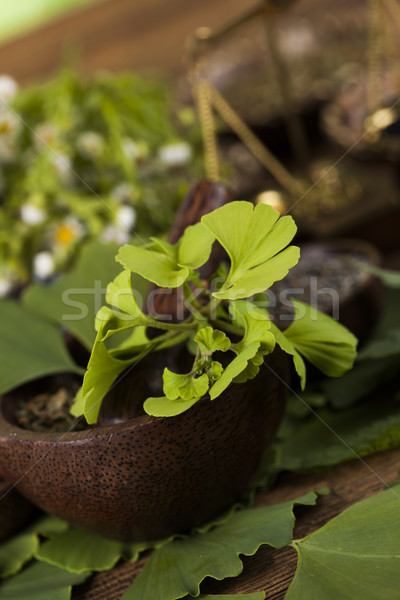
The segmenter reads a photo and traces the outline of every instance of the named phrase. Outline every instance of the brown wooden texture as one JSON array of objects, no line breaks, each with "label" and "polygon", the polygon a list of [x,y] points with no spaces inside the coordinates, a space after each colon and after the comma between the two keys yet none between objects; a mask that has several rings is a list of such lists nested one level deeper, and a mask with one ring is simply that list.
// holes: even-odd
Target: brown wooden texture
[{"label": "brown wooden texture", "polygon": [[[330,488],[330,494],[320,498],[316,507],[298,509],[295,531],[295,537],[301,537],[312,532],[351,505],[381,491],[385,485],[397,479],[398,472],[400,468],[400,448],[362,459],[357,459],[319,474],[307,475],[283,475],[270,492],[258,495],[256,505],[265,505],[286,500],[326,485]],[[297,560],[295,552],[290,547],[279,551],[263,546],[254,557],[244,557],[244,571],[239,577],[218,582],[207,580],[202,587],[202,592],[221,594],[247,593],[264,590],[267,600],[282,600],[294,574]],[[74,590],[72,600],[118,600],[139,572],[147,559],[146,555],[137,564],[121,563],[113,571],[98,574]]]},{"label": "brown wooden texture", "polygon": [[0,45],[0,73],[5,72],[22,82],[43,79],[55,73],[60,66],[74,60],[83,73],[92,73],[100,69],[116,71],[149,68],[176,73],[182,71],[182,58],[187,37],[193,33],[197,27],[204,25],[217,27],[255,4],[255,0],[189,0],[104,0],[81,9],[76,10],[43,26]]}]

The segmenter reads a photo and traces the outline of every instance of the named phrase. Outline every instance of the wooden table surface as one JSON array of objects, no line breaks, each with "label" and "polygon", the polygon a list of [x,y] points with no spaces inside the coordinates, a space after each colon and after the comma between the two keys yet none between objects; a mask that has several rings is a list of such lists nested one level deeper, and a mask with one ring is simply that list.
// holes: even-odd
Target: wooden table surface
[{"label": "wooden table surface", "polygon": [[[364,458],[354,460],[318,474],[306,475],[282,475],[271,491],[258,495],[256,499],[256,505],[266,505],[297,497],[309,491],[325,486],[329,486],[330,494],[319,498],[317,506],[296,509],[297,519],[295,529],[295,538],[299,538],[312,532],[353,504],[381,491],[387,485],[397,479],[400,466],[400,448]],[[202,593],[234,594],[266,591],[266,600],[282,600],[295,572],[297,560],[295,551],[290,548],[277,550],[263,546],[253,557],[244,557],[244,571],[239,577],[225,580],[221,582],[206,580],[202,586]],[[134,579],[146,561],[145,555],[137,564],[121,563],[111,571],[97,574],[82,585],[76,588],[72,596],[73,600],[118,600]]]}]

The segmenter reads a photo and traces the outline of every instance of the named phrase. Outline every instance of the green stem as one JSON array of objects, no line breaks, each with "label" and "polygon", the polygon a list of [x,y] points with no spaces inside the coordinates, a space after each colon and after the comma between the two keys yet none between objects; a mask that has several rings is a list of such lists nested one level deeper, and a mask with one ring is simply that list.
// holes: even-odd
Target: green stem
[{"label": "green stem", "polygon": [[187,320],[181,323],[169,323],[153,319],[149,319],[147,326],[169,331],[175,332],[179,331],[196,330],[197,324],[191,316]]},{"label": "green stem", "polygon": [[244,331],[243,330],[243,329],[227,322],[220,319],[216,319],[212,321],[212,325],[214,325],[219,328],[228,332],[236,335],[243,336]]}]

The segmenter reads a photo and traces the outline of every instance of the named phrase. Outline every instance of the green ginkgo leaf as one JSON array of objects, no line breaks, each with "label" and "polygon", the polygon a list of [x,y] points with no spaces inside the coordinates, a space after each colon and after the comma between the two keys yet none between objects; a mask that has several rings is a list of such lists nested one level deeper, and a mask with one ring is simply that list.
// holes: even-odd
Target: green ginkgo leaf
[{"label": "green ginkgo leaf", "polygon": [[143,277],[149,281],[161,287],[174,288],[181,286],[186,280],[190,272],[188,268],[179,266],[175,257],[165,253],[154,247],[140,247],[127,244],[120,249],[117,255],[116,260],[124,266],[124,268]]},{"label": "green ginkgo leaf", "polygon": [[1,360],[0,383],[0,393],[5,393],[24,383],[49,375],[60,373],[71,373],[82,374],[82,369],[75,364],[65,346],[61,332],[53,324],[30,312],[24,307],[20,306],[17,302],[3,299],[0,303],[0,350]]},{"label": "green ginkgo leaf", "polygon": [[[128,359],[122,359],[114,357],[107,349],[106,345],[102,340],[104,336],[101,328],[98,333],[84,378],[81,393],[82,396],[79,405],[84,407],[84,414],[86,419],[89,424],[95,423],[97,419],[101,404],[104,397],[118,377],[118,376],[148,353],[147,347],[137,354]],[[75,406],[74,413],[78,417]]]},{"label": "green ginkgo leaf", "polygon": [[180,398],[173,400],[166,397],[151,397],[146,399],[143,406],[146,413],[152,416],[159,417],[169,417],[176,416],[190,409],[194,404],[200,400],[200,398],[192,398],[189,400],[183,400]]},{"label": "green ginkgo leaf", "polygon": [[215,240],[215,236],[200,223],[195,224],[195,225],[187,227],[183,235],[180,239],[178,245],[178,264],[182,266],[186,266],[192,269],[196,269],[202,266],[208,259],[211,253],[212,245]]},{"label": "green ginkgo leaf", "polygon": [[37,559],[74,573],[84,573],[90,571],[102,571],[111,569],[123,557],[131,561],[136,561],[141,552],[152,547],[152,543],[127,543],[106,539],[94,533],[72,528],[59,534],[44,542],[36,552]]},{"label": "green ginkgo leaf", "polygon": [[331,317],[302,302],[292,299],[295,310],[294,320],[284,333],[285,338],[290,341],[298,352],[325,374],[331,377],[338,377],[342,375],[352,367],[356,356],[356,349],[358,341],[352,333],[342,325]]},{"label": "green ginkgo leaf", "polygon": [[81,583],[88,577],[90,573],[72,573],[48,564],[39,562],[35,562],[15,576],[4,581],[0,585],[0,596],[2,600],[70,600],[72,586]]},{"label": "green ginkgo leaf", "polygon": [[[37,534],[33,532],[32,533],[26,532],[12,538],[0,545],[0,578],[5,578],[15,574],[21,569],[23,565],[33,557],[39,545],[39,540]],[[1,596],[1,586],[0,588],[0,598]]]},{"label": "green ginkgo leaf", "polygon": [[219,351],[226,352],[230,348],[231,344],[230,340],[224,332],[216,330],[209,326],[208,326],[201,329],[196,335],[194,339],[200,349],[202,354],[205,355],[211,356],[214,352]]},{"label": "green ginkgo leaf", "polygon": [[245,298],[267,289],[276,281],[281,280],[298,261],[300,253],[298,248],[293,246],[286,248],[295,235],[297,228],[293,220],[290,216],[279,218],[279,213],[270,206],[263,204],[258,204],[255,208],[248,202],[235,201],[228,204],[204,216],[201,222],[215,237],[227,252],[231,260],[231,265],[228,277],[221,289],[213,294],[218,299],[234,299]]},{"label": "green ginkgo leaf", "polygon": [[213,385],[210,389],[210,397],[212,401],[217,397],[229,386],[231,382],[247,369],[249,362],[256,356],[258,352],[263,355],[271,353],[275,345],[275,339],[271,329],[270,321],[262,315],[255,313],[249,313],[242,316],[245,327],[245,333],[241,341],[233,345],[231,349],[235,351],[237,355],[227,366],[224,370],[221,376]]},{"label": "green ginkgo leaf", "polygon": [[331,600],[335,598],[343,600],[398,600],[400,587],[400,536],[399,486],[396,486],[352,506],[321,528],[303,539],[294,541],[292,545],[297,550],[299,561],[295,577],[286,595],[284,600],[307,600],[311,598],[321,600]]},{"label": "green ginkgo leaf", "polygon": [[296,504],[312,505],[316,503],[317,495],[314,491],[299,498],[274,505],[238,511],[227,521],[203,533],[194,534],[189,538],[175,540],[155,550],[134,582],[120,600],[142,600],[147,597],[156,600],[176,600],[189,595],[196,597],[200,594],[200,583],[207,577],[221,580],[227,577],[234,577],[242,572],[243,564],[240,555],[253,555],[261,545],[266,544],[280,549],[291,541],[295,518],[292,510]]},{"label": "green ginkgo leaf", "polygon": [[[73,334],[90,350],[93,344],[96,334],[94,323],[96,308],[101,300],[106,286],[111,279],[116,276],[121,267],[115,262],[116,245],[91,242],[84,246],[76,265],[69,273],[62,275],[50,284],[38,284],[28,287],[23,296],[24,305],[44,318],[62,326]],[[142,293],[144,292],[142,283]]]},{"label": "green ginkgo leaf", "polygon": [[187,374],[177,374],[172,372],[167,368],[165,368],[163,374],[163,391],[168,399],[173,400],[180,398],[187,401],[204,396],[207,392],[209,387],[209,381],[208,377],[205,373],[196,379],[191,373]]},{"label": "green ginkgo leaf", "polygon": [[132,319],[136,319],[138,324],[145,324],[148,319],[139,307],[135,297],[131,282],[131,273],[125,269],[107,286],[106,300],[109,305],[117,308],[122,312],[126,313],[132,317]]}]

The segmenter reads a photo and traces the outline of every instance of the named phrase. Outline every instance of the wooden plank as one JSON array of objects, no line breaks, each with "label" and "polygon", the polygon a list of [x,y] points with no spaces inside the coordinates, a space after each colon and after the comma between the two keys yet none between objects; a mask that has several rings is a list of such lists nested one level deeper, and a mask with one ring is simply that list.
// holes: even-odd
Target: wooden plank
[{"label": "wooden plank", "polygon": [[[307,475],[283,475],[272,490],[257,497],[256,505],[266,505],[286,500],[326,485],[330,488],[331,492],[328,496],[321,497],[316,507],[298,509],[295,533],[296,538],[309,534],[351,505],[381,491],[385,485],[397,480],[400,464],[400,448],[362,459],[358,459],[338,466],[322,473]],[[286,591],[294,575],[297,560],[294,550],[289,548],[280,551],[265,547],[259,550],[255,556],[244,558],[244,571],[239,577],[218,582],[209,580],[202,586],[202,592],[220,594],[246,593],[265,590],[267,600],[283,600]],[[111,571],[95,575],[86,583],[76,588],[72,596],[73,600],[118,600],[139,572],[146,560],[145,556],[136,564],[123,563]]]}]

